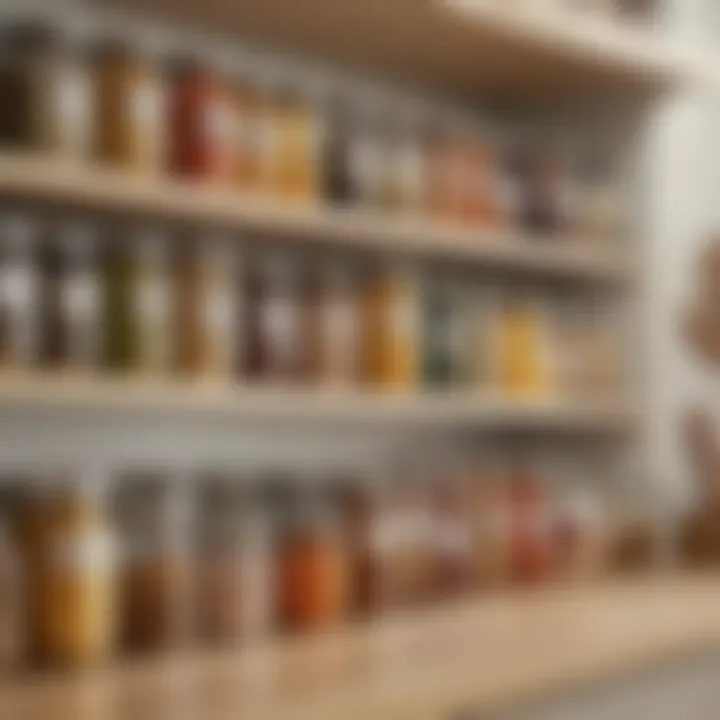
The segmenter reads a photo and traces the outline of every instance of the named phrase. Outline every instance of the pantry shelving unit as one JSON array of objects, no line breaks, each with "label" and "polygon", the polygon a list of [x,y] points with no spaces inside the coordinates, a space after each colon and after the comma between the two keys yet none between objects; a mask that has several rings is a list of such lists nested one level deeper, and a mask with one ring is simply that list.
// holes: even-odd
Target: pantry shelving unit
[{"label": "pantry shelving unit", "polygon": [[[685,88],[717,83],[716,63],[701,51],[674,43],[671,38],[607,21],[557,14],[524,14],[509,1],[433,0],[237,0],[233,2],[182,0],[88,1],[113,13],[133,9],[179,25],[223,31],[262,45],[340,63],[352,70],[420,84],[474,100],[479,94],[537,108],[607,101],[648,104]],[[503,667],[497,664],[497,627],[509,632],[515,626],[516,610],[490,599],[450,617],[443,610],[429,618],[388,620],[378,632],[380,652],[364,658],[361,672],[355,658],[334,652],[333,638],[311,638],[313,658],[323,658],[317,692],[291,692],[278,678],[261,682],[278,706],[253,705],[252,693],[237,697],[238,661],[251,677],[270,655],[276,668],[304,668],[309,646],[296,641],[219,663],[205,673],[206,688],[233,685],[223,697],[207,697],[201,712],[210,718],[227,714],[226,702],[253,717],[292,717],[337,718],[347,702],[358,702],[368,711],[355,718],[431,720],[459,709],[479,707],[488,712],[522,694],[535,693],[579,677],[619,671],[618,642],[630,665],[641,665],[652,657],[688,649],[718,635],[716,584],[702,585],[693,598],[702,612],[676,612],[688,599],[680,590],[663,606],[665,589],[614,594],[598,616],[588,593],[582,603],[538,604],[529,610],[536,643],[523,634]],[[26,431],[55,441],[26,443],[44,463],[73,457],[72,441],[84,447],[76,456],[86,458],[105,419],[119,437],[118,416],[126,416],[132,427],[140,414],[159,427],[165,417],[192,420],[192,442],[204,443],[198,424],[209,416],[233,428],[222,437],[235,444],[234,424],[344,425],[380,429],[487,430],[618,433],[625,437],[642,430],[648,409],[641,392],[586,402],[508,401],[470,393],[409,396],[308,389],[301,390],[231,387],[196,383],[24,376],[0,377],[0,415],[6,444]],[[579,239],[561,245],[504,233],[427,225],[414,220],[392,220],[354,211],[283,207],[171,181],[141,181],[115,173],[28,157],[0,156],[0,195],[9,198],[212,227],[260,242],[277,240],[346,251],[409,254],[538,279],[561,279],[610,292],[641,292],[635,253],[602,252]],[[388,658],[386,637],[397,638],[431,626],[453,627],[457,643],[442,645],[442,652],[411,651],[393,655],[406,670],[398,692],[377,675],[378,663]],[[28,716],[54,720],[71,716],[80,694],[71,682],[9,692],[8,707],[20,708]],[[147,698],[148,682],[166,688],[167,667],[161,666],[138,686],[121,673],[105,685],[129,698]],[[516,669],[527,659],[527,647],[552,647],[559,638],[569,646],[554,665],[543,651],[521,681]],[[330,669],[343,667],[340,657],[349,658],[343,687],[334,687]],[[569,606],[581,609],[576,635],[565,624]],[[58,422],[58,411],[63,419],[78,412],[92,418],[90,425]],[[480,691],[475,659],[486,649],[484,682]],[[572,646],[573,638],[592,639],[596,655],[587,659],[586,647]],[[366,628],[358,629],[353,642],[369,647]],[[651,602],[663,605],[643,628]],[[178,705],[169,701],[165,717],[177,717]],[[97,446],[107,449],[115,439],[106,434]],[[615,628],[606,648],[607,622]],[[473,627],[472,643],[459,641]],[[319,647],[331,648],[328,658],[317,651]]]}]

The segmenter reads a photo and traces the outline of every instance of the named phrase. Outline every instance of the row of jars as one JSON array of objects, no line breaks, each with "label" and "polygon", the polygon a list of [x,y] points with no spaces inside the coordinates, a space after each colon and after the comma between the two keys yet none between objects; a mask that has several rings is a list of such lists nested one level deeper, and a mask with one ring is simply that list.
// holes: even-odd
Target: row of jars
[{"label": "row of jars", "polygon": [[479,468],[461,469],[449,464],[412,472],[396,470],[327,478],[322,473],[284,479],[264,478],[261,484],[231,473],[210,474],[197,483],[159,473],[122,475],[106,488],[101,478],[54,476],[4,486],[5,523],[0,539],[0,660],[7,671],[15,665],[81,667],[105,661],[113,654],[173,650],[196,641],[221,645],[253,641],[277,632],[318,630],[390,610],[399,611],[509,584],[522,586],[593,579],[605,573],[609,550],[608,524],[599,498],[571,486],[553,490],[532,465],[507,467],[502,472]]},{"label": "row of jars", "polygon": [[294,202],[351,206],[398,215],[422,216],[463,225],[518,226],[536,235],[569,234],[615,240],[625,231],[624,195],[598,152],[585,152],[586,139],[576,141],[583,152],[572,151],[555,138],[516,138],[503,140],[471,115],[373,89],[358,91],[314,75],[299,77],[267,67],[219,67],[196,55],[163,60],[150,50],[116,39],[100,41],[91,52],[80,41],[53,27],[24,24],[6,29],[0,63],[0,101],[5,109],[0,120],[0,145],[88,161],[142,176],[168,175],[207,183],[228,191],[269,196]]},{"label": "row of jars", "polygon": [[8,369],[172,375],[236,382],[266,381],[406,390],[463,387],[523,394],[581,394],[613,391],[621,380],[617,335],[611,324],[612,315],[589,301],[560,298],[554,303],[537,293],[505,290],[449,270],[432,272],[398,261],[376,263],[238,246],[233,237],[215,235],[182,237],[151,228],[105,229],[76,219],[52,218],[41,221],[10,213],[0,218],[0,365]]}]

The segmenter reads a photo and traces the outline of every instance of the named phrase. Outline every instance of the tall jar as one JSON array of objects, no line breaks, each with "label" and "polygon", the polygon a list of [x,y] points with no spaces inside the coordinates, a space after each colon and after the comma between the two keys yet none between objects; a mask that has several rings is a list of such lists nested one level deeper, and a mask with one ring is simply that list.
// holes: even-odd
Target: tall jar
[{"label": "tall jar", "polygon": [[195,58],[185,57],[175,60],[172,71],[172,81],[169,100],[170,170],[177,175],[227,186],[232,186],[235,166],[235,150],[237,142],[237,113],[230,85],[216,72]]},{"label": "tall jar", "polygon": [[275,599],[274,566],[270,522],[256,494],[243,485],[241,478],[210,478],[200,493],[200,514],[198,588],[198,621],[200,635],[209,641],[230,644],[262,636],[269,630],[274,620]]},{"label": "tall jar", "polygon": [[39,359],[41,306],[40,301],[40,288],[38,266],[40,242],[40,227],[36,222],[21,214],[7,213],[0,220],[0,254],[1,258],[0,281],[0,362],[6,370],[27,370],[33,367]]},{"label": "tall jar", "polygon": [[136,651],[169,650],[184,645],[194,631],[194,615],[195,571],[191,541],[193,535],[190,490],[180,479],[175,484],[169,478],[159,475],[139,475],[122,478],[115,499],[118,522],[122,535],[123,548],[120,597],[121,601],[123,642],[128,649]]},{"label": "tall jar", "polygon": [[0,143],[18,149],[38,151],[69,159],[81,160],[88,156],[91,142],[92,118],[89,74],[86,70],[82,40],[43,23],[23,23],[7,28],[0,58],[0,97],[4,108],[0,126]]},{"label": "tall jar", "polygon": [[234,373],[238,347],[242,340],[241,311],[239,304],[240,290],[238,282],[240,278],[239,265],[231,239],[223,236],[211,236],[203,240],[200,250],[201,278],[202,289],[200,298],[203,354],[201,369],[202,374],[206,379],[230,382]]},{"label": "tall jar", "polygon": [[101,268],[103,333],[103,367],[109,371],[122,373],[135,372],[140,366],[140,326],[136,303],[139,261],[135,246],[127,243],[126,231],[109,232],[104,239],[102,249]]},{"label": "tall jar", "polygon": [[27,572],[20,549],[9,527],[4,524],[0,526],[0,675],[4,676],[15,671],[26,658],[28,640],[26,636],[27,620]]},{"label": "tall jar", "polygon": [[141,373],[151,375],[162,375],[171,372],[174,348],[173,305],[174,300],[170,252],[167,238],[159,230],[147,229],[138,232],[133,238],[131,246],[133,252],[137,254],[137,271],[134,285],[132,310],[137,322],[138,356],[138,369]]},{"label": "tall jar", "polygon": [[366,280],[363,293],[363,354],[365,359],[366,377],[370,384],[391,390],[408,391],[415,388],[420,377],[421,367],[421,309],[419,276],[414,268],[396,263],[389,268],[380,270],[376,275]]},{"label": "tall jar", "polygon": [[347,556],[343,545],[341,529],[337,519],[322,492],[317,489],[305,489],[294,501],[286,506],[279,542],[278,585],[280,604],[279,608],[282,625],[289,630],[307,630],[325,628],[335,624],[346,614],[348,598],[348,577]]},{"label": "tall jar", "polygon": [[87,666],[107,661],[114,650],[117,630],[116,587],[116,543],[104,507],[104,493],[96,477],[89,476],[78,479],[58,479],[42,485],[33,495],[26,525],[30,574],[30,604],[35,650],[39,660],[47,664],[61,666]]},{"label": "tall jar", "polygon": [[165,85],[158,61],[149,51],[121,40],[110,39],[101,44],[96,48],[94,66],[95,140],[95,157],[100,163],[141,174],[158,175],[165,165]]},{"label": "tall jar", "polygon": [[360,299],[357,278],[348,265],[340,262],[332,262],[322,265],[312,297],[312,306],[310,310],[310,336],[312,374],[319,384],[334,388],[351,386],[359,379],[360,327]]}]

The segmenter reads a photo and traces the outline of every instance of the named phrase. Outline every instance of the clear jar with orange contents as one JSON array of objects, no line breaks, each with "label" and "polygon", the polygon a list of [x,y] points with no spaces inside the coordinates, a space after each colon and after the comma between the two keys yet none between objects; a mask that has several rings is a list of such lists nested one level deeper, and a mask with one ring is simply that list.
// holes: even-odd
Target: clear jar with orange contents
[{"label": "clear jar with orange contents", "polygon": [[295,631],[317,629],[331,626],[343,618],[348,608],[348,560],[343,541],[340,525],[329,504],[326,494],[321,488],[313,487],[291,492],[284,508],[284,517],[279,540],[278,584],[281,622],[286,629]]},{"label": "clear jar with orange contents", "polygon": [[395,263],[376,271],[365,280],[363,295],[363,353],[366,378],[369,384],[393,391],[411,391],[417,387],[422,371],[420,344],[422,318],[421,305],[421,280],[418,268],[402,263]]}]

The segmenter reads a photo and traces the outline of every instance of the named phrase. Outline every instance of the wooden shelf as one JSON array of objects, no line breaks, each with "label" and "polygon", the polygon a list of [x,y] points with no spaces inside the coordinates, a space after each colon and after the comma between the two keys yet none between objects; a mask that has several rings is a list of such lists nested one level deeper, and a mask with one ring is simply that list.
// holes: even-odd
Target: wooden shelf
[{"label": "wooden shelf", "polygon": [[651,96],[684,83],[718,76],[711,61],[692,49],[653,34],[652,30],[564,10],[533,10],[505,0],[367,0],[360,3],[353,0],[279,0],[222,2],[214,0],[199,4],[190,0],[104,0],[104,4],[139,11],[191,27],[213,29],[262,47],[270,47],[372,73],[476,96],[480,93],[517,101],[550,104],[611,96],[637,99],[638,94]]},{"label": "wooden shelf", "polygon": [[204,651],[162,659],[152,659],[74,677],[37,679],[3,687],[3,707],[8,717],[50,720],[107,720],[128,714],[160,720],[193,717],[215,720],[237,717],[267,720],[438,720],[476,712],[478,717],[492,717],[519,703],[537,702],[552,692],[567,692],[699,655],[720,646],[720,581],[716,578],[667,578],[550,590],[510,597],[488,597],[406,617],[392,618],[323,635],[274,642],[237,651]]},{"label": "wooden shelf", "polygon": [[310,389],[252,387],[246,388],[208,382],[102,379],[80,379],[67,376],[23,375],[0,378],[0,411],[34,410],[97,413],[137,413],[170,416],[181,414],[186,418],[210,416],[221,419],[256,422],[347,425],[440,426],[517,430],[547,430],[572,433],[583,432],[625,431],[637,426],[640,413],[629,403],[624,401],[575,403],[536,400],[513,401],[464,392],[430,393],[419,395]]},{"label": "wooden shelf", "polygon": [[41,201],[92,212],[100,210],[135,216],[157,218],[185,225],[213,226],[237,232],[240,237],[284,241],[299,241],[336,250],[357,250],[435,258],[470,266],[596,283],[625,284],[635,278],[634,268],[624,256],[599,249],[589,243],[535,239],[500,231],[439,226],[419,220],[387,218],[374,213],[285,205],[273,201],[243,197],[235,193],[174,181],[139,179],[134,176],[87,166],[71,165],[32,157],[0,155],[0,192],[6,198]]}]

